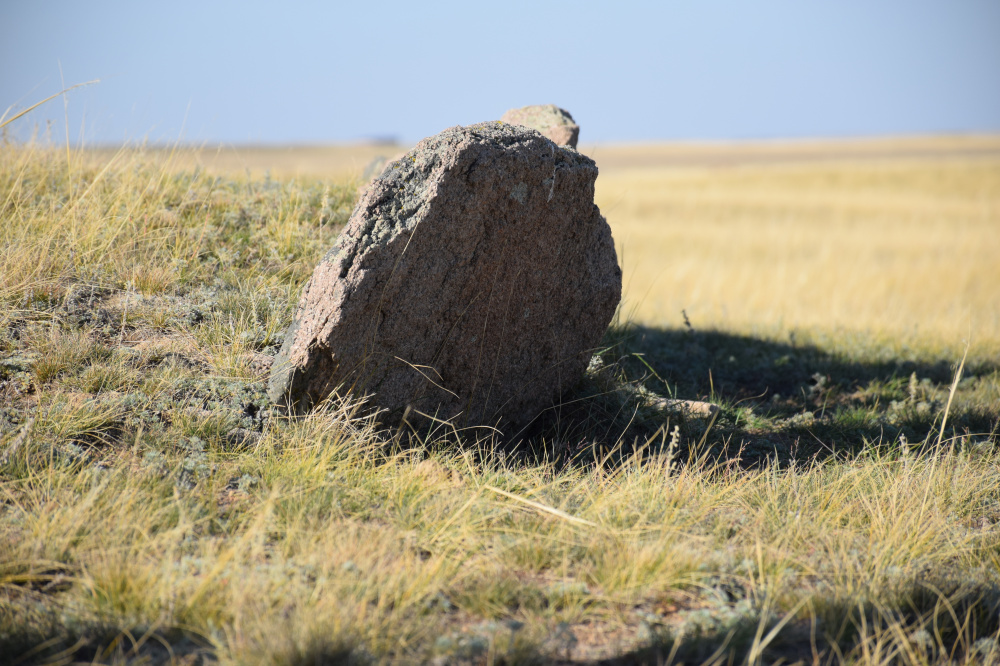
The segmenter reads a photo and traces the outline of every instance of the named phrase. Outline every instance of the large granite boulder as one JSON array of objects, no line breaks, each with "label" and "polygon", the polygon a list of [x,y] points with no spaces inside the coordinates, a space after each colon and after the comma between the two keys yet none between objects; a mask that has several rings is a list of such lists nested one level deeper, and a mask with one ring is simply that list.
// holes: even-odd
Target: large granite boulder
[{"label": "large granite boulder", "polygon": [[581,377],[620,300],[621,276],[610,230],[594,202],[595,162],[573,150],[559,147],[534,130],[498,121],[453,128],[424,140],[370,184],[333,248],[317,267],[301,297],[295,317],[272,368],[269,390],[271,398],[301,412],[336,391],[370,396],[370,404],[385,411],[382,422],[427,417],[450,420],[457,425],[497,425],[508,430],[525,425]]},{"label": "large granite boulder", "polygon": [[500,118],[504,122],[525,126],[537,130],[549,138],[558,145],[568,145],[576,149],[579,133],[579,128],[568,111],[554,105],[535,105],[509,110]]}]

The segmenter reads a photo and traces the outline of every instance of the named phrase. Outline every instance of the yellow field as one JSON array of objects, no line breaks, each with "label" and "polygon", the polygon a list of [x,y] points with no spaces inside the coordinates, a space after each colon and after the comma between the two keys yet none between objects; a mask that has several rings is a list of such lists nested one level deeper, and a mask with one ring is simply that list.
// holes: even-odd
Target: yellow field
[{"label": "yellow field", "polygon": [[621,251],[627,286],[626,313],[642,323],[679,327],[685,309],[694,326],[766,334],[769,329],[826,328],[857,330],[910,340],[926,335],[957,346],[972,332],[974,345],[1000,346],[1000,160],[978,159],[747,166],[728,169],[625,169],[600,176],[597,201],[608,218]]},{"label": "yellow field", "polygon": [[[300,290],[350,214],[365,161],[398,147],[280,149],[72,154],[42,145],[0,147],[0,663],[302,665],[323,663],[620,664],[993,665],[1000,657],[1000,139],[922,139],[820,144],[584,147],[602,166],[596,194],[621,249],[627,284],[624,315],[645,327],[612,326],[581,385],[540,418],[538,434],[522,447],[497,439],[474,441],[442,426],[404,438],[393,424],[377,425],[349,395],[293,419],[266,398],[266,379]],[[720,409],[709,422],[663,409],[669,398],[712,400]],[[974,348],[959,382],[953,367],[971,330]]]},{"label": "yellow field", "polygon": [[[285,180],[301,177],[341,180],[358,177],[375,157],[393,157],[409,147],[405,146],[358,143],[325,146],[234,146],[155,148],[143,150],[144,156],[156,162],[168,164],[172,171],[189,171],[200,168],[212,173],[238,177],[248,174],[257,179],[266,175]],[[87,152],[99,164],[105,163],[119,149],[99,148]]]},{"label": "yellow field", "polygon": [[[765,142],[734,144],[581,145],[581,151],[595,159],[602,171],[597,183],[597,202],[611,224],[625,272],[624,316],[636,322],[659,327],[683,327],[683,309],[694,326],[773,337],[801,329],[863,332],[892,345],[933,344],[959,354],[970,334],[973,354],[1000,354],[1000,137],[932,137],[833,141]],[[201,166],[219,173],[334,179],[357,178],[373,157],[398,155],[407,146],[357,146],[237,148],[179,150],[173,162],[181,170]]]}]

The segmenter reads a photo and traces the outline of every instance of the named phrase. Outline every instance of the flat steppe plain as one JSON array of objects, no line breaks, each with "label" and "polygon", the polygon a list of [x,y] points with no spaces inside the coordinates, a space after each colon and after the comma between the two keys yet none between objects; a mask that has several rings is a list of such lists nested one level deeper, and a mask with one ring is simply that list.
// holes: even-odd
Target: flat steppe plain
[{"label": "flat steppe plain", "polygon": [[[932,159],[997,158],[1000,154],[1000,137],[989,135],[958,135],[954,136],[878,137],[855,139],[833,139],[718,142],[693,142],[610,144],[581,143],[578,150],[596,160],[604,174],[623,169],[729,167],[775,164],[914,159]],[[160,158],[171,155],[174,168],[189,169],[200,166],[216,173],[241,174],[248,170],[254,175],[261,176],[267,173],[284,179],[304,176],[336,179],[360,176],[371,161],[378,157],[392,157],[412,148],[407,144],[379,143],[352,143],[327,145],[227,145],[148,148],[149,156]],[[92,149],[91,153],[107,156],[117,152],[117,147]]]},{"label": "flat steppe plain", "polygon": [[[582,144],[579,149],[599,164],[596,200],[612,227],[626,274],[625,317],[634,323],[672,327],[683,324],[682,310],[698,327],[745,331],[808,328],[854,330],[910,341],[926,332],[955,349],[968,341],[1000,351],[1000,261],[993,260],[1000,248],[996,191],[1000,136],[951,136],[721,143]],[[410,146],[358,144],[331,146],[260,146],[204,148],[173,153],[172,168],[189,169],[199,166],[212,173],[258,177],[357,180],[374,160],[399,156]]]},{"label": "flat steppe plain", "polygon": [[[857,140],[581,147],[601,168],[595,197],[613,229],[625,273],[625,300],[583,382],[517,443],[441,427],[415,432],[381,429],[348,395],[303,418],[289,418],[266,402],[263,385],[299,291],[350,215],[366,165],[405,146],[255,147],[94,150],[4,144],[0,157],[0,663],[315,664],[319,663],[996,664],[1000,655],[1000,137],[924,137]],[[673,398],[712,401],[722,408],[714,419],[680,412]]]}]

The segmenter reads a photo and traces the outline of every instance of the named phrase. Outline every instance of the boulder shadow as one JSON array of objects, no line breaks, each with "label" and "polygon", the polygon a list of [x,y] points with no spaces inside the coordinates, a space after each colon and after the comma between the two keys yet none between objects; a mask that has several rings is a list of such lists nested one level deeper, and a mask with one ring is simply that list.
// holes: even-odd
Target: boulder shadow
[{"label": "boulder shadow", "polygon": [[[590,461],[610,455],[609,461],[626,457],[638,449],[657,451],[671,446],[671,434],[682,458],[694,448],[751,467],[770,460],[783,464],[815,458],[855,452],[867,446],[917,447],[937,442],[943,416],[948,409],[943,442],[965,437],[966,444],[996,446],[1000,427],[1000,406],[994,396],[1000,383],[1000,361],[977,359],[967,363],[949,408],[948,399],[958,360],[926,355],[918,361],[864,346],[855,359],[829,352],[813,344],[799,342],[791,335],[788,343],[715,331],[626,326],[610,329],[584,380],[514,438],[520,448],[569,461]],[[715,417],[692,416],[676,408],[675,400],[705,401],[721,407]]]}]

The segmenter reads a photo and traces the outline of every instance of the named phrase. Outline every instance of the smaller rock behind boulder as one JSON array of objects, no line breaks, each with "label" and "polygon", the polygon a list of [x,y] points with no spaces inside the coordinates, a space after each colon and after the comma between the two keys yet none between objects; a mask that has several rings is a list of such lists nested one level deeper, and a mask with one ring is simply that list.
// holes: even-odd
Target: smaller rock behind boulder
[{"label": "smaller rock behind boulder", "polygon": [[501,121],[512,124],[525,126],[538,131],[550,139],[558,145],[568,145],[576,149],[579,133],[579,128],[568,111],[554,105],[535,105],[509,110],[502,116]]}]

